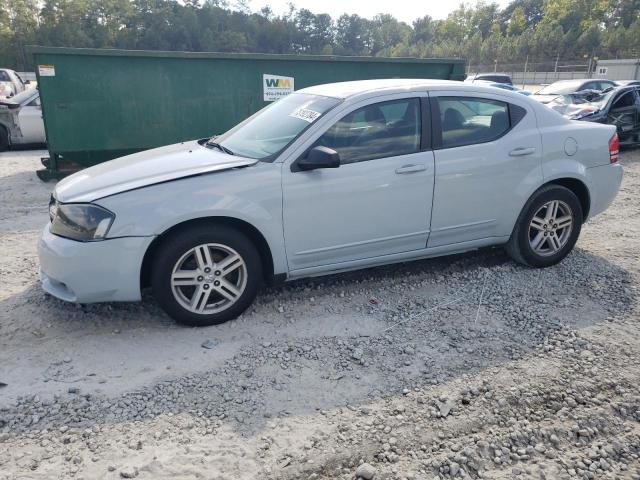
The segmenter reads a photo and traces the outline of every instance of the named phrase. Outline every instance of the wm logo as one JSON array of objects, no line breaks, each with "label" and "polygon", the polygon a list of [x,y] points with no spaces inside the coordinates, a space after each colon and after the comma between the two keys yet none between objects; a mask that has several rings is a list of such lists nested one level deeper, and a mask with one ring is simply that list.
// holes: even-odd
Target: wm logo
[{"label": "wm logo", "polygon": [[267,87],[284,88],[292,88],[291,81],[288,79],[287,79],[265,78],[266,85]]}]

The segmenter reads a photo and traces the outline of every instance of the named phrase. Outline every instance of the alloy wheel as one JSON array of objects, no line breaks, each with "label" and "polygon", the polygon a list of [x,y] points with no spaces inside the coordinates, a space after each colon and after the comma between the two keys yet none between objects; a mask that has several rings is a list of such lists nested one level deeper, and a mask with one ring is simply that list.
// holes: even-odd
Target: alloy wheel
[{"label": "alloy wheel", "polygon": [[223,311],[234,305],[244,292],[247,282],[247,268],[244,260],[235,250],[225,245],[214,243],[197,245],[187,251],[174,265],[171,276],[171,290],[177,302],[184,308],[192,313],[209,315]]},{"label": "alloy wheel", "polygon": [[568,204],[563,201],[557,200],[553,200],[546,203],[536,211],[530,223],[529,230],[529,242],[532,249],[535,253],[541,256],[550,256],[555,254],[561,250],[567,243],[571,235],[573,224],[573,214]]}]

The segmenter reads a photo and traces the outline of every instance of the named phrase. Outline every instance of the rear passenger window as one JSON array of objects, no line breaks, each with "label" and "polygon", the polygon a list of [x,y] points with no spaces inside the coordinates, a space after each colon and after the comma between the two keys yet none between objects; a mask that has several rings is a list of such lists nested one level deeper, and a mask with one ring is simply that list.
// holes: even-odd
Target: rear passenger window
[{"label": "rear passenger window", "polygon": [[495,140],[503,135],[525,115],[526,111],[520,107],[512,106],[514,112],[510,112],[509,104],[499,101],[469,97],[437,97],[439,111],[442,137],[441,142],[441,148],[448,148],[487,142]]}]

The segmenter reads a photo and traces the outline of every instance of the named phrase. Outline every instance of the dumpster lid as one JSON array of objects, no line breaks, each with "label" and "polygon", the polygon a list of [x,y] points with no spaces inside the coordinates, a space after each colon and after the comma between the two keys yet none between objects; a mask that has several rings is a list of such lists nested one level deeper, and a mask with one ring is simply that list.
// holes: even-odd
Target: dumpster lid
[{"label": "dumpster lid", "polygon": [[163,51],[83,48],[50,47],[31,45],[26,47],[29,54],[49,54],[72,55],[101,56],[162,58],[211,59],[239,59],[263,61],[273,60],[286,61],[333,61],[356,62],[387,63],[420,63],[424,64],[435,63],[456,63],[465,64],[464,59],[454,58],[427,58],[405,57],[380,57],[358,56],[316,55],[281,54],[245,53],[203,52]]}]

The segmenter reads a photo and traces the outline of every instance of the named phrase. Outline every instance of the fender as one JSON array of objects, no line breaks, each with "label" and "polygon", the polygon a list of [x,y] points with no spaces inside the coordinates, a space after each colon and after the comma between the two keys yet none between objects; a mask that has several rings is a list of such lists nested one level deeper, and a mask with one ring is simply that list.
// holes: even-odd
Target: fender
[{"label": "fender", "polygon": [[587,177],[587,167],[577,160],[569,158],[563,158],[544,162],[542,163],[542,169],[544,184],[554,180],[562,178],[571,178],[582,181],[589,188]]},{"label": "fender", "polygon": [[[108,238],[139,236],[156,236],[183,222],[200,218],[227,217],[238,219],[251,225],[263,235],[271,251],[275,274],[287,272],[287,267],[282,226],[282,193],[280,179],[281,164],[273,164],[261,162],[252,168],[231,170],[158,184],[104,198],[94,202],[116,213],[116,218],[108,233]],[[146,212],[143,218],[139,215],[138,208]]]}]

